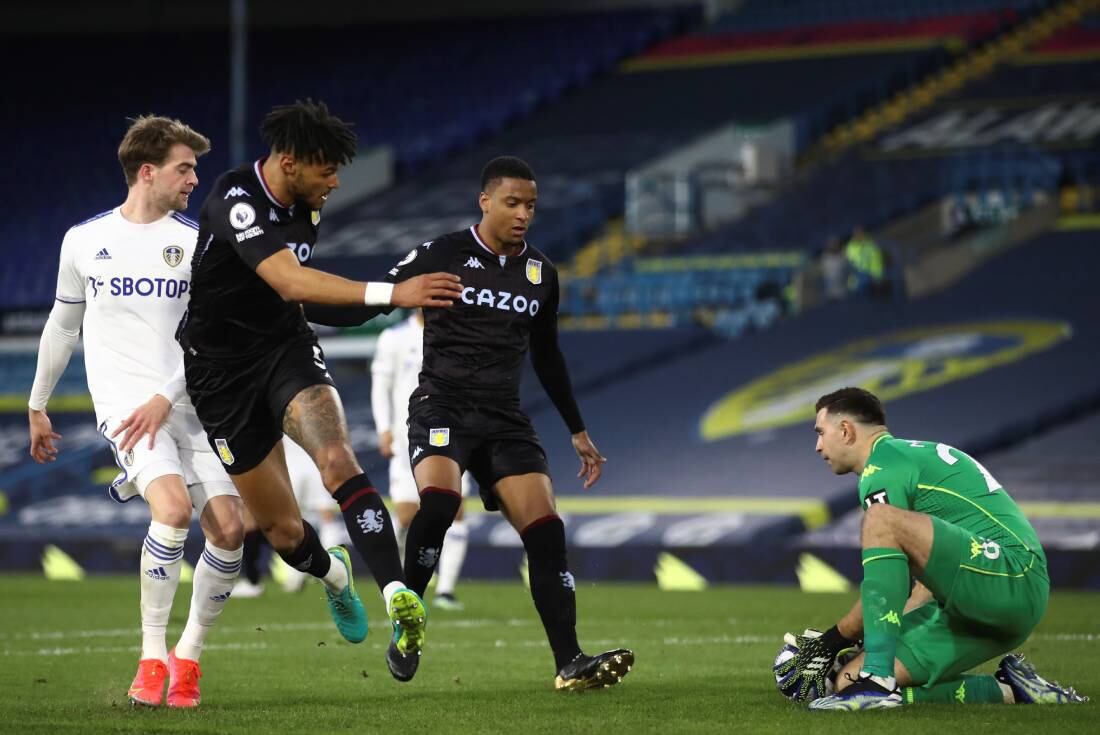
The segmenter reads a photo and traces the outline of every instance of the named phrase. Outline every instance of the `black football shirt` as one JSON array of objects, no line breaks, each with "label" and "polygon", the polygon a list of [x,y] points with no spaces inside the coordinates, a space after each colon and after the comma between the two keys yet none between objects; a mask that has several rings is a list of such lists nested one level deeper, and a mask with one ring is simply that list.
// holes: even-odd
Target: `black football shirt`
[{"label": "black football shirt", "polygon": [[536,339],[552,330],[555,344],[559,284],[556,269],[545,255],[528,244],[514,257],[495,254],[480,240],[475,227],[438,237],[409,252],[387,275],[387,280],[396,283],[421,274],[444,271],[459,275],[464,290],[451,308],[430,308],[425,310],[424,356],[419,386],[412,397],[432,394],[460,396],[476,400],[517,403],[522,364],[534,333]]},{"label": "black football shirt", "polygon": [[290,249],[304,266],[310,261],[317,240],[320,213],[302,202],[282,203],[275,198],[262,176],[262,159],[220,176],[200,209],[198,241],[192,261],[191,300],[177,331],[177,339],[187,352],[205,358],[237,360],[259,357],[293,338],[312,333],[298,303],[286,301],[254,271],[259,263],[284,248]]}]

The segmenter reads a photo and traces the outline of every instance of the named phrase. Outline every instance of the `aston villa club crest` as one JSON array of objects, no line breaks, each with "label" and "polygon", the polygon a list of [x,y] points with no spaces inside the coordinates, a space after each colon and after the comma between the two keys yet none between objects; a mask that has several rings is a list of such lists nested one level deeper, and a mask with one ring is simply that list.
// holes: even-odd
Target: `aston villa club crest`
[{"label": "aston villa club crest", "polygon": [[531,284],[538,285],[542,283],[542,262],[534,259],[528,259],[525,271],[527,279]]},{"label": "aston villa club crest", "polygon": [[450,432],[449,428],[431,428],[429,434],[429,445],[436,447],[443,447],[449,445],[450,439]]},{"label": "aston villa club crest", "polygon": [[163,253],[163,257],[166,263],[171,267],[176,267],[183,261],[184,252],[181,247],[172,245],[164,248]]},{"label": "aston villa club crest", "polygon": [[223,438],[216,438],[215,441],[217,452],[220,458],[225,465],[230,466],[234,463],[235,458],[232,452],[228,446],[227,441]]}]

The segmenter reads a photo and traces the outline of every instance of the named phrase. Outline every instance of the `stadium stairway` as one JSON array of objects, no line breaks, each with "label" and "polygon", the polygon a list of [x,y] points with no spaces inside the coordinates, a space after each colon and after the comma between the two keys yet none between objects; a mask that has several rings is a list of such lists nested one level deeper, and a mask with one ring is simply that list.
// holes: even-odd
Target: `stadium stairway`
[{"label": "stadium stairway", "polygon": [[1100,6],[1099,0],[1062,0],[1017,26],[984,43],[945,68],[934,73],[888,100],[871,107],[855,118],[834,128],[806,155],[805,161],[812,162],[835,156],[854,145],[872,140],[884,130],[897,125],[927,109],[940,99],[951,94],[971,82],[991,74],[997,66],[1025,54],[1028,49],[1039,44],[1061,30],[1079,22],[1088,12]]}]

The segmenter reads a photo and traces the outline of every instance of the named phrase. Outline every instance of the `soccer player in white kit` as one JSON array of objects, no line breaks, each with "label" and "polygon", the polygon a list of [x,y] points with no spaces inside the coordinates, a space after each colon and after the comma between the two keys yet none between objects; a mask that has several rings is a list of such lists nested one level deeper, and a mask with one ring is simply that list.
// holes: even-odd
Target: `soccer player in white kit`
[{"label": "soccer player in white kit", "polygon": [[[135,705],[160,706],[168,679],[167,705],[171,707],[196,707],[200,701],[198,660],[206,635],[225,605],[240,569],[242,540],[241,499],[208,443],[185,391],[181,350],[173,336],[189,298],[190,267],[198,226],[181,215],[196,184],[197,157],[209,151],[209,140],[178,120],[145,115],[133,121],[117,153],[129,187],[124,204],[70,228],[62,243],[55,304],[43,331],[29,406],[31,456],[40,463],[54,461],[59,448],[45,408],[83,327],[87,378],[100,432],[111,445],[121,471],[108,492],[119,503],[141,494],[149,506],[152,518],[140,557],[140,603],[143,637],[138,670],[127,695]],[[167,651],[166,628],[179,579],[193,507],[198,514],[207,541],[193,576],[193,593],[186,626],[174,650]]]},{"label": "soccer player in white kit", "polygon": [[[383,457],[389,459],[389,495],[394,504],[395,530],[402,559],[409,525],[419,506],[419,494],[408,457],[408,435],[407,428],[409,397],[418,384],[423,356],[424,321],[422,311],[418,308],[408,319],[385,330],[380,334],[371,366],[372,380],[371,402],[373,415],[379,437],[379,450]],[[459,610],[462,606],[453,593],[467,551],[468,533],[461,507],[456,518],[446,534],[437,571],[437,584],[434,605],[442,609]],[[470,479],[467,472],[462,478],[462,497],[468,497],[470,489]]]}]

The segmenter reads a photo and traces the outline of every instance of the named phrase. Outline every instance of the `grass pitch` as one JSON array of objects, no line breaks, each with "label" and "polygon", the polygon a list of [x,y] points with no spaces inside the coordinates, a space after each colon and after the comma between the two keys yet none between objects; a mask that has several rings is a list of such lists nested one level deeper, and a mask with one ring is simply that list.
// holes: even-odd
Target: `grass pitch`
[{"label": "grass pitch", "polygon": [[[264,598],[229,602],[203,653],[202,706],[194,711],[133,709],[124,697],[139,655],[138,588],[136,577],[99,577],[76,583],[57,583],[30,576],[0,576],[0,733],[328,733],[332,732],[437,733],[784,733],[967,732],[990,726],[1004,732],[1089,732],[1100,718],[1096,702],[1074,707],[975,706],[921,706],[864,714],[812,713],[779,697],[769,668],[784,631],[830,625],[851,603],[850,595],[809,595],[779,587],[717,587],[703,592],[667,593],[648,585],[590,584],[578,589],[579,631],[587,652],[626,645],[637,653],[636,669],[616,688],[579,695],[553,692],[553,662],[529,595],[520,582],[463,584],[458,590],[466,611],[431,613],[424,657],[417,678],[405,685],[390,678],[383,659],[389,631],[382,604],[368,578],[359,585],[371,618],[371,634],[362,645],[343,643],[330,622],[321,587],[311,584],[300,594],[285,594],[270,585]],[[1046,619],[1023,649],[1042,674],[1099,699],[1100,594],[1060,592],[1053,595]],[[182,584],[168,634],[171,646],[182,628],[191,587]]]}]

